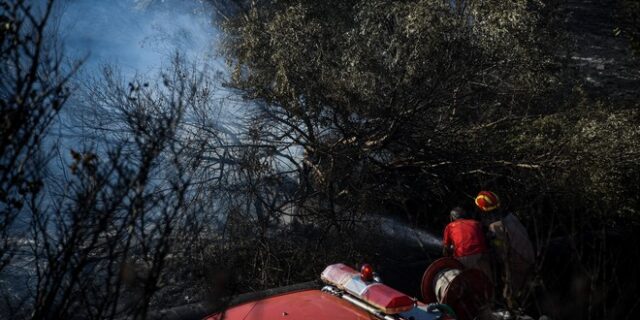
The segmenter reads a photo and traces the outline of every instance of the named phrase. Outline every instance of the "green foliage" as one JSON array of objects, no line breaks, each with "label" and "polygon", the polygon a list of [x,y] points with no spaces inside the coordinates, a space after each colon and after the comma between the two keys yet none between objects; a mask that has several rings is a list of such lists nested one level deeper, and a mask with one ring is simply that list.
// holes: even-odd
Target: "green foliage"
[{"label": "green foliage", "polygon": [[635,108],[626,109],[606,103],[586,100],[583,91],[577,90],[566,101],[566,105],[558,112],[522,119],[507,137],[505,148],[524,159],[536,159],[534,162],[541,166],[546,190],[556,193],[555,200],[562,198],[561,194],[572,194],[572,199],[566,203],[567,210],[572,207],[576,210],[585,210],[585,223],[591,223],[590,217],[594,216],[609,221],[622,217],[637,220],[639,200],[637,183],[638,171],[637,161],[640,155],[640,129],[637,125],[640,115]]},{"label": "green foliage", "polygon": [[272,1],[255,5],[223,26],[228,34],[225,50],[234,71],[231,85],[247,93],[248,98],[263,102],[262,113],[257,116],[274,136],[304,148],[313,188],[357,211],[376,208],[385,203],[411,211],[408,203],[417,200],[428,203],[435,199],[442,201],[451,190],[460,190],[459,184],[475,185],[479,175],[502,174],[487,167],[493,160],[510,161],[509,151],[494,148],[495,143],[482,139],[493,134],[484,130],[506,119],[547,112],[547,108],[540,108],[536,105],[555,90],[551,84],[558,84],[551,69],[551,33],[547,31],[552,19],[541,2],[463,1],[455,3],[422,0],[405,2],[391,1]]}]

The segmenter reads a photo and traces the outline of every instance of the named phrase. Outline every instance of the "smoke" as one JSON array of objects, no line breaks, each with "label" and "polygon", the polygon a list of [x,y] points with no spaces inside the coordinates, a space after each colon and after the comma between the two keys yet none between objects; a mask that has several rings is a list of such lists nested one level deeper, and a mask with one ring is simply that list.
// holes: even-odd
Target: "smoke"
[{"label": "smoke", "polygon": [[[47,149],[56,149],[65,161],[70,161],[68,148],[88,145],[92,147],[103,142],[92,140],[96,136],[93,129],[85,127],[88,120],[101,111],[86,103],[85,96],[93,83],[100,83],[104,69],[113,70],[116,79],[125,83],[140,79],[150,82],[159,79],[160,72],[170,70],[172,61],[177,52],[187,64],[193,63],[203,75],[220,80],[226,74],[222,59],[217,56],[217,45],[220,33],[213,22],[214,10],[206,1],[200,0],[58,0],[55,15],[55,28],[56,38],[64,49],[64,55],[72,61],[83,60],[82,70],[73,79],[73,93],[58,119],[52,126],[52,130],[46,141]],[[235,117],[231,112],[234,108],[225,106],[211,125],[220,130],[227,129],[227,134],[233,138],[229,123]],[[54,162],[50,172],[57,174],[63,174]],[[220,92],[216,98],[222,100],[224,92]]]},{"label": "smoke", "polygon": [[84,68],[90,70],[105,64],[114,65],[126,73],[146,73],[158,70],[168,59],[173,54],[178,51],[192,60],[207,61],[216,63],[214,55],[218,32],[212,22],[212,10],[205,2],[197,0],[112,0],[106,1],[84,0],[65,0],[60,7],[59,28],[60,36],[68,54],[76,58],[87,58]]},{"label": "smoke", "polygon": [[[83,84],[100,78],[105,65],[114,71],[123,82],[131,81],[139,76],[148,79],[157,79],[160,72],[168,69],[176,53],[189,63],[194,63],[202,73],[222,78],[226,73],[223,60],[217,56],[217,45],[220,33],[213,21],[214,9],[207,1],[199,0],[110,0],[106,1],[86,0],[59,0],[56,13],[57,19],[57,37],[63,46],[66,57],[74,61],[80,60],[84,62],[81,72],[76,75],[75,82],[82,89]],[[70,109],[76,114],[85,109],[80,103],[82,92],[76,92],[61,115],[62,124],[76,125],[64,116]],[[64,135],[70,135],[69,128],[62,129]]]}]

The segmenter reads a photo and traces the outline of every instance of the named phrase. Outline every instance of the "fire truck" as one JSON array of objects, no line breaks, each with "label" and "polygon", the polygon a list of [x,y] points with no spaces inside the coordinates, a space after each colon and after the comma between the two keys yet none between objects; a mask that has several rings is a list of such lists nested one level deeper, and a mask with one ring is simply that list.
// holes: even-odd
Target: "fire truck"
[{"label": "fire truck", "polygon": [[422,299],[411,297],[381,282],[369,264],[363,264],[359,271],[347,265],[340,263],[327,266],[320,276],[322,285],[316,288],[296,289],[227,307],[222,311],[207,316],[204,320],[254,320],[271,319],[294,320],[313,319],[326,320],[330,319],[357,320],[446,320],[451,319],[470,320],[478,317],[487,307],[493,295],[493,286],[481,270],[465,269],[457,260],[450,258],[441,258],[432,263],[423,274],[421,285]]}]

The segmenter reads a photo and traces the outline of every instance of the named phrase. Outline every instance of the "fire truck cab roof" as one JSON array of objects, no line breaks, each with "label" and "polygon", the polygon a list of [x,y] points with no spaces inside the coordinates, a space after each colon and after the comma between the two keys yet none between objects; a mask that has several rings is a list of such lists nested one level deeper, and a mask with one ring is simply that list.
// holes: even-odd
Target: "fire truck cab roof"
[{"label": "fire truck cab roof", "polygon": [[221,312],[209,316],[204,320],[247,320],[270,319],[297,320],[309,319],[366,320],[372,319],[391,320],[421,320],[452,319],[438,309],[426,305],[382,283],[375,281],[363,272],[370,272],[369,268],[363,268],[362,274],[343,264],[329,265],[323,272],[321,278],[326,285],[321,289],[301,289],[270,296],[258,300],[246,302],[229,308]]}]

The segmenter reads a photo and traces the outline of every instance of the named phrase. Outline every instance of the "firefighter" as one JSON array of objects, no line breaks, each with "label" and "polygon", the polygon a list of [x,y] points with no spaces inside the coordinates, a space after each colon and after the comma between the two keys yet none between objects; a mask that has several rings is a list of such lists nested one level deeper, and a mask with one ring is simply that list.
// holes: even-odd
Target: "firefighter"
[{"label": "firefighter", "polygon": [[500,207],[500,200],[495,193],[488,191],[481,191],[475,199],[476,206],[480,212],[482,223],[487,231],[487,237],[490,249],[495,262],[494,266],[499,272],[503,287],[502,294],[508,305],[513,306],[514,299],[521,295],[526,284],[528,276],[533,269],[534,261],[534,253],[532,244],[525,228],[514,214],[503,211]]},{"label": "firefighter", "polygon": [[443,239],[443,256],[452,256],[463,264],[466,268],[474,268],[483,272],[492,281],[489,261],[487,255],[487,249],[486,242],[481,223],[475,219],[470,219],[468,213],[461,207],[456,207],[450,211],[450,218],[451,222],[445,227]]}]

